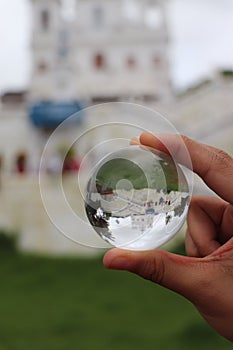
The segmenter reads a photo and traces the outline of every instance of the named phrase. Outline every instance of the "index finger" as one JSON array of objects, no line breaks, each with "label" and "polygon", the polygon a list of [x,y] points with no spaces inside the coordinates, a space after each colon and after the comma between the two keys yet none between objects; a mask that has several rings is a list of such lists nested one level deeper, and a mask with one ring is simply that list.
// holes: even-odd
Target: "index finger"
[{"label": "index finger", "polygon": [[140,137],[140,143],[146,146],[158,149],[168,154],[172,154],[177,162],[185,166],[187,166],[183,151],[184,144],[185,145],[192,161],[193,171],[201,177],[207,185],[221,197],[227,201],[233,204],[233,158],[223,151],[205,144],[200,143],[185,136],[181,136],[176,134],[164,134],[156,135],[148,133],[143,133]]}]

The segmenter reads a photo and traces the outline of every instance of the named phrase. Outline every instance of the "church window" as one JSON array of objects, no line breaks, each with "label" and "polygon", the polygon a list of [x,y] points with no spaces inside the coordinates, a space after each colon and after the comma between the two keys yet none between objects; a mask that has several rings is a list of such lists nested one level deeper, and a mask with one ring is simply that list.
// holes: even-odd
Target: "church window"
[{"label": "church window", "polygon": [[94,60],[94,64],[96,69],[100,70],[104,68],[106,64],[105,59],[103,55],[104,54],[99,53],[95,55]]},{"label": "church window", "polygon": [[157,66],[161,65],[161,57],[159,55],[155,55],[153,58],[153,62],[155,66]]},{"label": "church window", "polygon": [[42,61],[38,63],[38,72],[42,74],[45,73],[46,73],[47,69],[48,71],[48,66],[46,62]]},{"label": "church window", "polygon": [[43,31],[47,31],[49,30],[50,22],[50,15],[48,10],[47,9],[43,9],[41,12],[41,27]]},{"label": "church window", "polygon": [[127,58],[127,67],[130,69],[134,69],[136,66],[136,59],[132,56],[131,56]]}]

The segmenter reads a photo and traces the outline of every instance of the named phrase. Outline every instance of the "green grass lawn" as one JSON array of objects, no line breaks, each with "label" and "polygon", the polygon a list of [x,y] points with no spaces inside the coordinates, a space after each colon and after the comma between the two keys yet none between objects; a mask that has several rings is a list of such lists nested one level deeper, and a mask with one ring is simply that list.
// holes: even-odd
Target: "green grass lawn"
[{"label": "green grass lawn", "polygon": [[191,304],[175,294],[129,273],[105,270],[100,259],[85,260],[61,258],[57,259],[27,256],[13,253],[0,252],[0,350],[71,350],[75,349],[86,350],[105,350],[169,349],[190,350],[195,349],[202,350],[206,349],[217,350],[233,349],[232,343],[226,341],[214,333],[199,316]]}]

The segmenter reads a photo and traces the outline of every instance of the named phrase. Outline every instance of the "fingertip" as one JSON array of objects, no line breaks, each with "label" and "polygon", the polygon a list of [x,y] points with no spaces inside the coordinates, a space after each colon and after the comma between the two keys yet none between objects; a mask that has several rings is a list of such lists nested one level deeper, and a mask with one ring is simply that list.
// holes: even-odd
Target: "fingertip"
[{"label": "fingertip", "polygon": [[105,254],[103,258],[103,264],[105,267],[106,268],[111,268],[112,262],[114,259],[115,258],[119,255],[118,250],[117,248],[113,248],[113,249],[108,250]]},{"label": "fingertip", "polygon": [[164,143],[162,137],[166,139],[165,137],[168,137],[164,134],[161,134],[159,137],[158,135],[146,132],[143,132],[140,137],[140,143],[145,146],[151,147],[152,148],[157,149],[163,152],[168,153],[169,153],[168,149],[166,145],[167,143],[165,142]]},{"label": "fingertip", "polygon": [[110,268],[112,257],[111,259],[112,252],[111,254],[112,250],[110,250],[106,252],[103,257],[103,264],[105,268]]},{"label": "fingertip", "polygon": [[140,136],[139,138],[140,142],[141,143],[145,145],[147,145],[155,142],[156,140],[155,134],[154,136],[152,133],[147,132],[143,132]]},{"label": "fingertip", "polygon": [[108,269],[125,270],[129,269],[130,265],[130,260],[125,251],[117,248],[115,248],[106,252],[103,258],[103,263],[104,267]]}]

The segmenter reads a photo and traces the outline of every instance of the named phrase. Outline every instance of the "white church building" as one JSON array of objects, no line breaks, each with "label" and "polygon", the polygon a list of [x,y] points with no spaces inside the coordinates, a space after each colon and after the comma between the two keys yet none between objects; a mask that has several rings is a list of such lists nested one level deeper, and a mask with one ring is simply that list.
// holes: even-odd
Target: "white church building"
[{"label": "white church building", "polygon": [[[86,106],[104,102],[119,101],[128,101],[140,103],[158,110],[173,123],[181,133],[222,148],[233,154],[232,134],[233,130],[233,82],[232,75],[218,75],[215,80],[180,97],[175,97],[172,93],[169,64],[169,35],[166,20],[166,0],[30,0],[33,28],[31,43],[32,51],[32,72],[31,81],[26,94],[9,92],[2,96],[0,110],[0,227],[19,232],[19,247],[23,250],[52,254],[95,254],[95,251],[83,247],[62,236],[50,221],[42,204],[38,182],[38,167],[43,148],[51,132],[68,116]],[[62,218],[64,213],[52,181],[48,174],[47,188],[48,195],[58,216]],[[74,196],[73,189],[76,184],[76,177],[71,177],[65,182],[68,195],[74,205],[83,200]],[[70,136],[67,129],[61,136],[63,141]],[[23,163],[27,155],[27,164]]]},{"label": "white church building", "polygon": [[168,34],[166,22],[166,0],[65,0],[31,0],[33,21],[34,26],[32,39],[33,57],[33,68],[31,84],[29,91],[29,100],[42,101],[59,101],[74,100],[85,101],[89,103],[124,100],[138,98],[142,100],[158,100],[166,98],[171,94],[168,54]]}]

